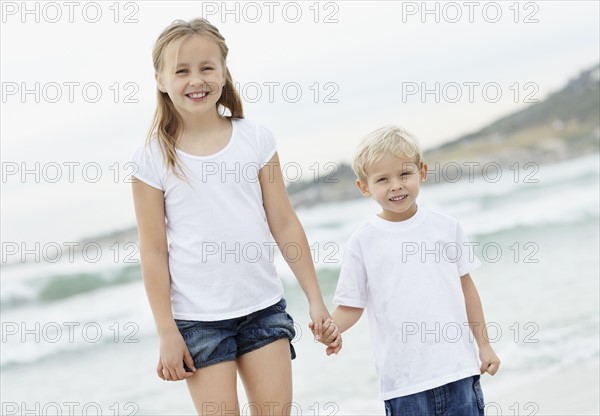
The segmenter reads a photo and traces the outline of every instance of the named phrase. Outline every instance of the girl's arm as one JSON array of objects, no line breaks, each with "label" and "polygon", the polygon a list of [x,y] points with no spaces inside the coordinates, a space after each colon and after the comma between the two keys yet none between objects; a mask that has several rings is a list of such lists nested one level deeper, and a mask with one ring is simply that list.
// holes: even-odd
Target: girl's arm
[{"label": "girl's arm", "polygon": [[482,361],[481,370],[482,375],[486,371],[493,376],[499,369],[500,361],[490,344],[483,312],[482,306],[478,292],[472,279],[468,273],[461,277],[462,290],[465,298],[465,302],[469,324],[480,351],[480,360]]},{"label": "girl's arm", "polygon": [[146,184],[134,177],[132,183],[132,189],[138,229],[139,244],[143,281],[158,333],[161,339],[161,356],[157,369],[158,376],[164,379],[163,368],[167,370],[166,376],[171,380],[176,380],[188,377],[194,373],[186,373],[183,368],[182,362],[184,358],[188,367],[193,368],[193,361],[175,323],[172,313],[170,295],[170,277],[168,265],[168,253],[166,233],[164,203],[164,196],[163,192]]},{"label": "girl's arm", "polygon": [[164,199],[163,192],[148,185],[134,178],[132,186],[135,210],[137,222],[142,273],[144,284],[159,335],[169,331],[177,330],[171,310],[170,291],[170,277],[168,267],[168,253],[165,222]]},{"label": "girl's arm", "polygon": [[[313,322],[317,323],[319,334],[321,330],[321,324],[330,316],[325,306],[317,279],[312,257],[304,230],[293,209],[286,190],[281,171],[277,151],[272,158],[260,171],[259,178],[263,196],[263,203],[269,227],[272,234],[286,261],[293,272],[306,296],[309,303],[310,315]],[[285,249],[289,244],[293,245],[293,249]]]}]

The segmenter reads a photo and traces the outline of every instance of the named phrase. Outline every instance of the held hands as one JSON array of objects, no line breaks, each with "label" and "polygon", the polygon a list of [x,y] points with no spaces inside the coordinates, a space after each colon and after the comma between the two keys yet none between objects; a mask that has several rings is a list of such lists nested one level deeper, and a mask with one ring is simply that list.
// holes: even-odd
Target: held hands
[{"label": "held hands", "polygon": [[[192,357],[182,336],[178,331],[172,331],[165,334],[160,337],[160,358],[156,369],[158,377],[166,381],[174,381],[183,380],[192,376],[196,371]],[[184,361],[188,368],[192,369],[192,372],[187,372],[183,366]]]},{"label": "held hands", "polygon": [[[321,298],[320,302],[310,302],[309,311],[311,320],[309,326],[316,340],[321,342],[328,346],[326,350],[327,355],[336,354],[341,350],[341,334],[338,334],[338,327],[332,319],[325,305]],[[330,342],[325,342],[327,340]]]},{"label": "held hands", "polygon": [[499,368],[500,364],[500,360],[489,343],[479,348],[479,357],[482,363],[480,368],[481,374],[486,372],[491,375],[495,375]]},{"label": "held hands", "polygon": [[342,337],[337,324],[330,318],[328,318],[321,324],[313,322],[309,322],[309,327],[315,337],[315,340],[319,341],[327,346],[326,353],[328,356],[332,354],[338,354],[342,347]]}]

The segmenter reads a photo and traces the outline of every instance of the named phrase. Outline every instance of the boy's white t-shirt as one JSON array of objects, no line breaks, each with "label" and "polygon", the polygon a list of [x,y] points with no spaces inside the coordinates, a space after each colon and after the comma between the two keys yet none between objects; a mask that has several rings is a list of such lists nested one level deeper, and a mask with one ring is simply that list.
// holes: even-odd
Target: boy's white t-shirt
[{"label": "boy's white t-shirt", "polygon": [[169,251],[168,262],[171,281],[171,300],[174,319],[212,321],[240,317],[275,304],[283,297],[283,286],[277,275],[273,259],[276,248],[268,227],[258,175],[259,171],[276,153],[276,142],[271,132],[259,124],[243,119],[232,119],[232,134],[229,142],[223,149],[209,156],[194,156],[177,149],[189,182],[176,177],[164,162],[157,139],[137,148],[132,158],[137,169],[133,176],[164,192],[166,224]]},{"label": "boy's white t-shirt", "polygon": [[465,301],[461,286],[461,277],[482,264],[473,254],[472,245],[455,219],[419,206],[416,214],[407,220],[399,222],[391,222],[375,216],[353,233],[345,248],[339,279],[334,297],[333,304],[362,308],[366,308],[380,383],[380,399],[386,400],[420,392],[480,373],[477,349],[468,324]]}]

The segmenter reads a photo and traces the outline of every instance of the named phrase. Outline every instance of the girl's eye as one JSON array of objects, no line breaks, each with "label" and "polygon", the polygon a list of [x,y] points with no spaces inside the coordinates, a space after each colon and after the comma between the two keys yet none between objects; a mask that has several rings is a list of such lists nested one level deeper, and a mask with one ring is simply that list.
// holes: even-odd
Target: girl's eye
[{"label": "girl's eye", "polygon": [[214,68],[209,67],[206,67],[202,68],[202,70],[211,70]]},{"label": "girl's eye", "polygon": [[181,69],[177,71],[176,70],[176,74],[185,73],[188,71],[185,69]]},{"label": "girl's eye", "polygon": [[386,178],[381,178],[376,181],[379,182],[386,180]]}]

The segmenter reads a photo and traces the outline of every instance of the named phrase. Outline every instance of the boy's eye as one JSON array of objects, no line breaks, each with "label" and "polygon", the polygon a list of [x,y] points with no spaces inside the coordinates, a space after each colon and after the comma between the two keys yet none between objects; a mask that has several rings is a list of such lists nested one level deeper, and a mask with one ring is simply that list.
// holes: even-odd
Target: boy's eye
[{"label": "boy's eye", "polygon": [[380,182],[386,180],[386,178],[381,178],[376,181],[376,182]]}]

